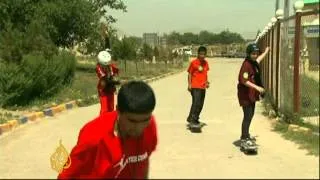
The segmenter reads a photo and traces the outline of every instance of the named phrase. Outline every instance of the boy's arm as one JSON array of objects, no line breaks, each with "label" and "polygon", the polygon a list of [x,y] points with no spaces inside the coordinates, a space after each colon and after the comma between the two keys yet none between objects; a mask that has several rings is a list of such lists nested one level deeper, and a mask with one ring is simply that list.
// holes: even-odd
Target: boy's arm
[{"label": "boy's arm", "polygon": [[[90,171],[92,167],[90,167],[93,163],[94,159],[93,154],[93,149],[84,149],[85,147],[77,145],[76,145],[72,151],[70,155],[70,165],[68,168],[64,169],[63,170],[58,176],[58,179],[63,179],[82,178],[90,178],[91,174]],[[88,175],[83,175],[86,174]]]},{"label": "boy's arm", "polygon": [[249,81],[249,69],[247,64],[243,64],[240,70],[239,77],[239,79],[240,83],[250,88],[252,88],[262,93],[264,92],[264,88],[261,87],[256,85],[253,83]]},{"label": "boy's arm", "polygon": [[152,143],[150,151],[150,154],[148,158],[147,159],[147,165],[145,171],[144,179],[148,179],[149,177],[149,173],[150,159],[149,161],[151,153],[155,151],[158,143],[158,137],[156,121],[154,116],[152,116],[151,123],[151,133],[152,141],[151,141]]},{"label": "boy's arm", "polygon": [[149,179],[149,163],[150,163],[148,158],[147,162],[148,160],[145,174],[144,179]]},{"label": "boy's arm", "polygon": [[190,91],[191,90],[191,86],[192,82],[191,79],[193,71],[193,69],[192,62],[191,62],[188,69],[188,90]]},{"label": "boy's arm", "polygon": [[191,73],[188,73],[188,90],[191,90],[191,75],[192,77]]},{"label": "boy's arm", "polygon": [[98,64],[96,67],[96,72],[97,76],[99,79],[99,83],[104,89],[105,85],[105,80],[104,82],[103,77],[107,76],[106,75],[103,70],[101,66]]},{"label": "boy's arm", "polygon": [[103,70],[101,66],[98,64],[96,68],[96,73],[99,79],[100,79],[105,76],[106,76],[106,75]]},{"label": "boy's arm", "polygon": [[[207,69],[207,82],[206,82],[206,88],[209,88],[210,85],[209,79],[208,78],[209,77],[209,71],[210,71],[209,64],[208,64],[208,69]],[[208,63],[208,62],[207,62]]]},{"label": "boy's arm", "polygon": [[264,88],[261,87],[256,85],[253,83],[249,81],[246,81],[245,84],[247,87],[252,88],[260,92],[261,93],[263,93],[265,91]]},{"label": "boy's arm", "polygon": [[118,76],[119,74],[119,68],[115,65],[117,64],[112,64],[111,68],[112,66],[112,70],[114,74],[114,75]]},{"label": "boy's arm", "polygon": [[[65,169],[58,175],[58,179],[63,179],[82,178],[93,178],[91,173],[90,172],[92,168],[95,159],[95,155],[97,147],[92,144],[89,144],[90,137],[88,136],[88,132],[86,126],[84,126],[80,131],[78,137],[77,143],[75,147],[72,150],[69,156],[69,161],[65,164],[69,164],[69,167]],[[88,175],[83,175],[86,174]]]},{"label": "boy's arm", "polygon": [[263,53],[257,58],[257,62],[260,63],[268,53],[270,49],[268,46]]}]

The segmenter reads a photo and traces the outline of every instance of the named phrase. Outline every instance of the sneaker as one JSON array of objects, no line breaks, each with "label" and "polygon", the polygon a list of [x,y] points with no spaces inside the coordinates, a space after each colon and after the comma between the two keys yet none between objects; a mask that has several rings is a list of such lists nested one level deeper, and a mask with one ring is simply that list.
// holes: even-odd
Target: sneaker
[{"label": "sneaker", "polygon": [[250,138],[245,138],[247,139],[241,139],[241,146],[247,147],[251,147],[255,146],[254,140],[253,142]]},{"label": "sneaker", "polygon": [[249,139],[252,141],[256,142],[256,138],[254,136],[250,136]]},{"label": "sneaker", "polygon": [[187,118],[187,122],[190,123],[192,122],[191,119]]},{"label": "sneaker", "polygon": [[193,118],[187,118],[187,122],[190,123],[197,123],[197,121],[194,121]]},{"label": "sneaker", "polygon": [[190,125],[189,126],[192,128],[197,128],[201,127],[200,124],[192,122],[188,124]]},{"label": "sneaker", "polygon": [[250,136],[245,136],[245,138],[242,136],[241,135],[240,139],[248,139],[252,141],[256,142],[256,138],[254,136],[248,135]]},{"label": "sneaker", "polygon": [[191,119],[193,118],[188,118],[187,121],[189,124],[194,124],[199,125],[201,123],[197,120],[195,121],[193,120]]}]

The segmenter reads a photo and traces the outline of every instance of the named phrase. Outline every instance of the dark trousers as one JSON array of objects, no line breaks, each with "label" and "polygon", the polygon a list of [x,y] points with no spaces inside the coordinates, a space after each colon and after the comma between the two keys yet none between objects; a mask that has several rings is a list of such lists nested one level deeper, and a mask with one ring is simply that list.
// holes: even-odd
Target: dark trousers
[{"label": "dark trousers", "polygon": [[244,115],[242,123],[242,130],[241,139],[251,138],[250,137],[249,130],[252,119],[254,115],[255,109],[255,102],[254,104],[246,106],[244,106],[242,107]]},{"label": "dark trousers", "polygon": [[192,88],[191,91],[192,99],[192,103],[191,107],[187,121],[191,123],[199,123],[199,117],[203,107],[204,103],[205,95],[206,95],[206,91],[207,90],[203,89]]}]

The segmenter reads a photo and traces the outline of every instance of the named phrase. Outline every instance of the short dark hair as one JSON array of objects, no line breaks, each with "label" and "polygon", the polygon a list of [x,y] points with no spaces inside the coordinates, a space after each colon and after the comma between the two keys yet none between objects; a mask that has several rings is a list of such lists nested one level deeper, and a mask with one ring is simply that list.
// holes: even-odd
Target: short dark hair
[{"label": "short dark hair", "polygon": [[142,81],[131,81],[127,83],[123,85],[122,85],[119,91],[117,99],[118,100],[117,105],[119,112],[125,112],[141,114],[146,113],[150,113],[154,110],[156,102],[155,94],[154,93],[152,88],[146,83]]},{"label": "short dark hair", "polygon": [[207,53],[207,48],[204,46],[200,46],[198,49],[198,55],[200,52],[204,52]]}]

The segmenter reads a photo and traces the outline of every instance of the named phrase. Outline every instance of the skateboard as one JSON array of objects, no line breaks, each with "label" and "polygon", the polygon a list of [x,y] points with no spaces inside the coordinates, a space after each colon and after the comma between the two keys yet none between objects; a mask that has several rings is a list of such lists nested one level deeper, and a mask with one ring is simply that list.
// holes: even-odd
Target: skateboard
[{"label": "skateboard", "polygon": [[250,145],[245,144],[247,143],[241,143],[240,146],[240,150],[246,154],[257,154],[258,152],[258,146],[255,141],[250,141],[253,143]]},{"label": "skateboard", "polygon": [[191,131],[193,133],[201,133],[202,132],[202,128],[208,124],[204,123],[201,123],[197,125],[193,124],[187,123],[187,129]]}]

